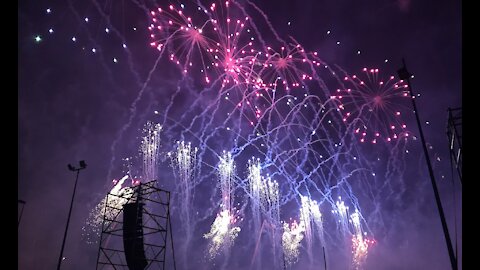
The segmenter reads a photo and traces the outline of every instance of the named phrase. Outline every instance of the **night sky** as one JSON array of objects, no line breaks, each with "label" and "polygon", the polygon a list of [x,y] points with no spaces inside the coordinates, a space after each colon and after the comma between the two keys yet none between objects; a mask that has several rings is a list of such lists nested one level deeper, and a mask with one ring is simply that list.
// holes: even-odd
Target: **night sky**
[{"label": "night sky", "polygon": [[[382,77],[396,76],[404,58],[412,76],[411,80],[453,244],[457,241],[459,268],[462,269],[462,197],[460,180],[451,169],[446,131],[447,109],[462,107],[462,18],[460,2],[440,0],[434,3],[409,0],[387,1],[259,0],[231,2],[230,13],[216,18],[242,19],[249,31],[242,30],[238,44],[248,44],[247,37],[256,36],[244,50],[267,51],[266,43],[279,53],[280,47],[298,43],[304,51],[293,55],[300,59],[291,70],[283,72],[280,66],[275,76],[265,71],[263,79],[272,83],[278,74],[283,80],[300,83],[299,89],[286,89],[285,84],[277,87],[278,96],[298,97],[286,104],[286,98],[275,105],[244,93],[256,88],[232,86],[234,80],[245,80],[246,76],[229,70],[221,72],[208,64],[214,53],[200,55],[194,46],[191,54],[180,38],[195,37],[170,33],[175,39],[160,31],[153,33],[161,39],[153,47],[148,26],[153,23],[150,11],[159,7],[167,11],[170,4],[192,17],[193,23],[199,25],[208,18],[193,1],[41,1],[19,1],[18,11],[18,199],[26,201],[18,230],[18,269],[53,269],[57,264],[75,179],[67,164],[78,166],[78,161],[85,160],[88,166],[80,175],[61,269],[95,269],[99,243],[90,244],[84,228],[89,215],[112,188],[112,180],[122,178],[128,169],[132,178],[146,182],[139,149],[144,125],[149,121],[162,124],[158,162],[154,171],[160,187],[172,191],[172,223],[178,269],[283,269],[283,263],[273,263],[271,239],[264,232],[256,261],[251,262],[256,242],[248,193],[247,160],[253,155],[262,159],[262,170],[278,181],[280,193],[280,221],[299,220],[300,194],[308,194],[319,203],[324,220],[325,244],[328,269],[352,269],[351,235],[354,231],[352,225],[346,237],[332,212],[339,195],[351,209],[358,208],[362,215],[362,231],[367,232],[366,238],[376,240],[358,269],[451,269],[444,237],[409,97],[396,100],[377,111],[360,110],[361,105],[344,99],[345,108],[370,128],[364,143],[355,132],[357,122],[342,121],[342,112],[327,109],[336,102],[327,102],[337,89],[350,85],[344,76],[360,75],[363,68],[378,69]],[[231,151],[236,163],[235,204],[241,218],[237,224],[242,229],[231,247],[222,251],[211,261],[206,254],[209,240],[204,237],[220,209],[221,196],[215,169],[223,150]],[[175,150],[176,140],[184,140],[200,148],[192,204],[189,210],[193,226],[186,226],[178,175],[166,154]],[[316,237],[309,252],[305,238],[300,244],[298,261],[288,269],[323,269],[322,245]],[[397,111],[401,113],[409,137],[387,142],[389,126]],[[322,65],[313,71],[301,64],[306,55]],[[260,111],[235,109],[238,101],[244,106],[254,102]],[[214,36],[215,31],[210,21],[202,34]],[[306,108],[306,113],[296,112],[295,102]],[[320,116],[319,103],[325,104],[325,119]],[[302,81],[302,75],[310,72],[315,78]],[[278,66],[284,63],[271,57],[267,60]],[[264,132],[258,142],[252,135]],[[222,87],[220,77],[230,79]],[[371,143],[377,129],[379,140]],[[167,45],[160,50],[156,48],[162,42]],[[261,70],[260,66],[252,65],[251,70]],[[274,111],[279,118],[266,116]],[[212,2],[202,2],[207,10]],[[216,2],[219,11],[225,3]],[[170,61],[172,51],[177,59]]]}]

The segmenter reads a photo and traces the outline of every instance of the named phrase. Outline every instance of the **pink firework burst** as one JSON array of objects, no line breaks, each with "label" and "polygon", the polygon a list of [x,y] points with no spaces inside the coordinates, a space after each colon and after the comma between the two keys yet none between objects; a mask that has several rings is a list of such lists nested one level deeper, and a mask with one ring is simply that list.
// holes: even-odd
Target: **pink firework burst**
[{"label": "pink firework burst", "polygon": [[374,144],[382,140],[388,142],[394,141],[402,136],[408,137],[409,133],[406,125],[402,118],[402,113],[407,107],[409,96],[406,82],[396,79],[395,76],[390,76],[385,79],[379,75],[379,69],[371,69],[363,68],[361,75],[345,75],[343,79],[344,84],[342,89],[337,89],[335,94],[330,97],[339,101],[338,107],[343,116],[343,121],[350,126],[361,142],[369,142]]},{"label": "pink firework burst", "polygon": [[[222,86],[244,84],[254,84],[257,82],[252,78],[256,77],[255,65],[258,60],[257,58],[258,52],[255,48],[253,41],[251,41],[256,39],[250,36],[246,29],[247,23],[249,19],[248,17],[241,19],[233,19],[227,16],[227,18],[222,18],[218,15],[215,15],[215,18],[221,18],[212,20],[217,36],[218,41],[215,45],[215,48],[210,49],[210,53],[212,54],[214,61],[212,64],[217,72],[217,76],[222,77]],[[216,10],[212,4],[212,12]]]},{"label": "pink firework burst", "polygon": [[160,51],[168,51],[170,60],[179,65],[184,73],[193,68],[200,67],[202,74],[212,60],[211,55],[207,52],[217,43],[207,34],[211,29],[208,17],[202,12],[193,18],[185,14],[183,9],[177,9],[174,5],[170,5],[167,9],[158,8],[158,9],[150,12],[151,18],[151,23],[149,27],[151,41],[150,45]]},{"label": "pink firework burst", "polygon": [[299,44],[289,44],[282,47],[277,51],[271,47],[267,47],[265,55],[267,58],[264,62],[264,69],[262,69],[261,75],[267,83],[268,87],[273,88],[277,88],[278,85],[283,85],[286,90],[299,87],[303,84],[302,81],[307,80],[312,80],[312,76],[309,71],[309,65],[310,61],[307,57],[304,48]]}]

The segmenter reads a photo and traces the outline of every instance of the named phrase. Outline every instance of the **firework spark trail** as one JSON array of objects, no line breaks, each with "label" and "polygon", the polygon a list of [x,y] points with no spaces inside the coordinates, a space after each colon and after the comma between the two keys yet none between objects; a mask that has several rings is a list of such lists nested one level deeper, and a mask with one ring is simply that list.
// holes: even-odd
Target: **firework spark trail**
[{"label": "firework spark trail", "polygon": [[212,225],[210,232],[204,235],[204,238],[210,239],[209,248],[209,258],[212,259],[216,257],[222,247],[225,254],[228,254],[234,240],[240,231],[240,227],[234,226],[237,222],[238,214],[239,210],[232,207],[234,195],[234,191],[233,187],[235,176],[235,165],[230,152],[224,152],[220,157],[220,161],[217,167],[221,193],[221,210]]},{"label": "firework spark trail", "polygon": [[[319,172],[322,172],[321,168],[331,162],[333,163],[330,168],[337,169],[341,172],[346,172],[350,171],[350,174],[356,170],[348,169],[353,165],[352,163],[356,161],[356,155],[360,154],[345,141],[348,139],[348,133],[344,133],[344,135],[340,137],[334,138],[325,144],[320,138],[304,138],[307,149],[311,152],[304,156],[302,161],[302,165],[311,166],[313,167],[312,171],[305,175],[303,179],[306,181]],[[323,179],[335,178],[340,179],[344,177],[334,175],[334,170],[330,170],[329,175],[322,174]],[[319,124],[326,119],[321,118],[318,125],[312,127],[312,136],[316,134],[316,131],[322,128]],[[318,155],[314,150],[314,146],[319,144],[320,142],[324,151],[321,151],[322,154]],[[332,182],[328,185],[325,181],[321,181],[324,189],[329,188]],[[315,162],[310,161],[312,154],[315,159]],[[311,183],[315,186],[316,186],[316,183]],[[337,166],[343,164],[341,167]],[[327,154],[326,158],[323,157]]]},{"label": "firework spark trail", "polygon": [[194,192],[193,191],[195,172],[197,165],[197,153],[198,149],[195,147],[192,148],[191,143],[186,143],[183,141],[176,143],[176,151],[172,153],[168,153],[171,159],[171,165],[174,169],[174,173],[179,181],[176,187],[181,190],[179,195],[180,205],[180,219],[183,224],[185,224],[185,234],[186,240],[184,243],[183,250],[186,256],[195,225],[192,222],[191,213],[193,209],[192,204]]},{"label": "firework spark trail", "polygon": [[[165,131],[166,135],[170,135],[170,139],[174,138],[178,135],[174,131],[180,127],[182,131],[181,132],[181,138],[185,134],[195,134],[194,126],[197,125],[204,127],[203,123],[206,117],[213,115],[218,109],[220,97],[219,96],[205,108],[200,112],[195,111],[198,107],[202,107],[204,98],[202,95],[207,95],[214,91],[215,91],[214,87],[203,90],[200,94],[192,93],[195,98],[192,103],[189,107],[185,109],[182,114],[178,116],[178,120],[173,119],[169,114],[171,112],[172,116],[175,113],[170,111],[175,108],[175,100],[182,92],[183,88],[179,85],[176,90],[172,95],[168,104],[166,107],[162,123],[162,126],[167,126]],[[167,125],[167,124],[170,120],[173,124]],[[197,140],[200,140],[199,136],[195,136]],[[209,110],[214,108],[213,113]],[[173,136],[169,134],[175,133]]]},{"label": "firework spark trail", "polygon": [[363,231],[361,225],[360,218],[360,214],[357,209],[351,216],[351,222],[354,228],[354,233],[352,237],[352,254],[353,256],[352,261],[354,269],[360,269],[366,260],[367,254],[368,256],[368,251],[369,247],[373,245],[375,241],[364,238],[364,234],[367,235]]},{"label": "firework spark trail", "polygon": [[[203,160],[204,155],[207,155],[207,149],[209,149],[208,145],[211,144],[211,141],[214,140],[216,135],[220,132],[226,129],[223,125],[225,125],[227,121],[231,119],[230,116],[225,119],[222,126],[213,126],[214,120],[215,120],[213,116],[217,114],[218,110],[220,110],[220,103],[215,103],[218,105],[215,107],[213,107],[213,112],[209,112],[208,110],[204,110],[205,113],[201,115],[206,117],[198,118],[198,115],[194,116],[194,120],[201,119],[201,124],[202,128],[200,132],[199,139],[201,143],[199,147],[200,151],[199,155],[199,160]],[[202,167],[200,167],[199,172],[200,176],[202,173]],[[200,183],[201,182],[204,178],[200,179]],[[191,126],[194,122],[193,120]]]},{"label": "firework spark trail", "polygon": [[[271,31],[274,35],[278,42],[283,42],[283,39],[280,38],[274,28],[270,21],[269,21],[267,16],[260,8],[250,1],[247,0],[247,3],[251,5],[253,7],[262,15],[264,20],[268,25],[269,26]],[[237,4],[240,7],[244,14],[246,14],[246,12],[244,8]],[[257,33],[259,33],[259,31],[255,24],[253,26],[254,28]],[[262,43],[266,48],[265,43],[262,38]]]},{"label": "firework spark trail", "polygon": [[136,0],[129,0],[133,3],[139,8],[143,10],[146,15],[148,15],[150,11],[150,10],[145,3],[142,3]]},{"label": "firework spark trail", "polygon": [[108,203],[109,209],[122,209],[123,204],[125,204],[133,193],[131,189],[127,187],[121,187],[124,183],[129,177],[129,175],[126,175],[119,180],[113,180],[114,185],[107,196],[102,199],[90,212],[85,224],[82,228],[83,232],[83,236],[87,238],[87,243],[94,244],[98,243],[98,238],[101,232],[102,224],[105,221],[108,226],[109,220],[113,219],[117,216],[120,210],[113,210],[105,213],[106,209],[107,198],[109,197]]},{"label": "firework spark trail", "polygon": [[234,161],[230,152],[226,153],[225,150],[223,154],[220,158],[220,162],[218,166],[218,170],[220,185],[222,200],[222,210],[228,210],[229,213],[231,213],[233,209],[232,206],[234,198],[233,190],[233,186],[235,177],[235,166]]},{"label": "firework spark trail", "polygon": [[[307,251],[312,261],[312,254],[313,256],[312,249],[313,239],[314,235],[318,235],[320,240],[324,245],[323,228],[319,206],[316,201],[313,200],[307,196],[300,195],[301,200],[300,217],[300,222],[303,223],[305,230],[305,235],[307,246]],[[313,234],[315,230],[318,234]]]},{"label": "firework spark trail", "polygon": [[314,222],[317,233],[317,235],[323,247],[325,246],[325,240],[324,231],[323,220],[322,215],[320,211],[319,204],[315,201],[311,201],[310,204],[310,212],[313,218],[313,222]]},{"label": "firework spark trail", "polygon": [[226,249],[230,248],[236,238],[241,230],[240,227],[234,226],[237,221],[237,216],[235,216],[237,210],[234,209],[234,212],[230,212],[227,210],[222,210],[217,216],[211,227],[210,232],[204,235],[204,238],[210,239],[208,251],[210,259],[214,259],[218,254],[221,247],[223,247]]},{"label": "firework spark trail", "polygon": [[263,182],[264,192],[263,206],[264,205],[266,215],[270,225],[271,231],[272,252],[273,254],[274,266],[277,266],[277,262],[280,260],[277,258],[278,250],[277,252],[278,246],[279,236],[277,235],[281,232],[280,211],[280,198],[279,187],[278,183],[268,176]]},{"label": "firework spark trail", "polygon": [[260,214],[261,200],[263,189],[262,185],[263,185],[262,181],[261,168],[260,159],[252,157],[248,162],[248,177],[249,185],[250,197],[252,201],[251,207],[255,217],[257,215],[260,219]]},{"label": "firework spark trail", "polygon": [[[254,157],[248,160],[248,173],[247,180],[248,178],[250,197],[251,201],[251,205],[253,224],[254,235],[255,239],[260,238],[261,233],[261,214],[260,210],[261,202],[262,184],[261,167],[260,160]],[[259,258],[259,267],[261,267],[261,258]]]},{"label": "firework spark trail", "polygon": [[[293,126],[289,123],[296,123],[292,119],[296,113],[300,113],[301,104],[294,107],[294,110],[290,110],[288,115],[283,118],[282,122],[277,125],[271,130],[267,132],[268,138],[272,142],[268,142],[269,145],[277,145],[282,147],[270,149],[267,155],[273,157],[269,159],[272,160],[276,163],[280,160],[282,156],[287,156],[286,161],[282,161],[280,167],[284,167],[288,162],[292,160],[295,155],[291,155],[293,153],[305,152],[302,159],[303,164],[307,159],[305,153],[309,151],[304,151],[305,147],[309,148],[313,143],[325,141],[329,144],[329,140],[323,140],[318,137],[326,134],[317,133],[312,138],[312,128],[305,125],[305,131],[302,131],[304,139],[299,138],[296,140],[304,141],[300,143],[293,141],[290,138],[283,136],[285,130],[290,133],[298,133],[299,130],[290,130]],[[338,150],[333,147],[333,142],[332,145],[326,147],[333,154]],[[300,117],[299,125],[306,118]],[[298,148],[292,148],[291,145],[299,144]],[[320,124],[313,130],[321,130]],[[275,149],[280,149],[283,151],[275,153]],[[310,151],[311,153],[315,153],[315,151]],[[328,159],[328,153],[326,157]],[[320,123],[321,121],[316,121]]]},{"label": "firework spark trail", "polygon": [[172,153],[170,151],[168,154],[171,159],[171,164],[174,169],[174,172],[179,180],[180,195],[182,204],[183,213],[188,220],[191,203],[192,189],[193,182],[194,184],[195,171],[197,164],[196,158],[198,149],[195,147],[192,148],[191,143],[187,143],[183,141],[179,141],[176,145],[176,151]]},{"label": "firework spark trail", "polygon": [[[261,167],[260,160],[253,157],[248,160],[248,174],[247,178],[248,182],[253,220],[253,229],[255,233],[255,238],[259,241],[266,221],[268,225],[267,227],[271,230],[271,247],[275,265],[278,261],[277,256],[277,247],[278,235],[281,226],[280,217],[280,196],[278,183],[267,176],[266,178],[261,175]],[[257,254],[259,249],[257,244],[255,249],[254,256]],[[261,258],[259,258],[257,266],[261,268]],[[263,213],[265,219],[262,223],[261,213]]]},{"label": "firework spark trail", "polygon": [[398,142],[391,148],[390,155],[388,155],[388,159],[386,167],[387,168],[385,174],[383,183],[376,186],[380,186],[379,190],[383,190],[387,189],[389,192],[386,198],[393,196],[395,201],[401,201],[400,198],[406,190],[405,182],[398,180],[403,178],[406,167],[406,160],[400,157],[406,152],[407,144],[406,140],[398,140]]},{"label": "firework spark trail", "polygon": [[180,181],[180,187],[182,196],[185,199],[190,198],[187,196],[192,188],[192,183],[194,180],[193,178],[195,174],[196,162],[196,158],[198,149],[196,147],[192,147],[191,143],[187,143],[183,141],[178,141],[175,148],[176,148],[175,152],[169,152],[168,154],[171,160],[171,164],[176,174]]},{"label": "firework spark trail", "polygon": [[348,218],[348,211],[349,207],[345,205],[344,201],[339,196],[339,200],[335,202],[336,208],[331,212],[333,213],[337,216],[340,229],[341,232],[344,237],[349,233]]},{"label": "firework spark trail", "polygon": [[159,154],[160,142],[160,133],[162,128],[160,124],[155,124],[149,121],[145,125],[143,131],[143,135],[140,147],[143,159],[143,176],[146,181],[158,180],[157,177],[157,170]]},{"label": "firework spark trail", "polygon": [[298,261],[298,257],[300,253],[299,246],[300,248],[300,242],[303,240],[305,227],[302,222],[299,225],[295,220],[290,224],[284,221],[283,227],[284,231],[282,237],[282,243],[284,258],[286,265],[290,266]]},{"label": "firework spark trail", "polygon": [[270,224],[277,227],[280,223],[279,195],[278,183],[270,178],[272,177],[267,176],[266,178],[262,176],[261,187],[261,193],[260,197],[261,207],[262,211],[265,215]]}]

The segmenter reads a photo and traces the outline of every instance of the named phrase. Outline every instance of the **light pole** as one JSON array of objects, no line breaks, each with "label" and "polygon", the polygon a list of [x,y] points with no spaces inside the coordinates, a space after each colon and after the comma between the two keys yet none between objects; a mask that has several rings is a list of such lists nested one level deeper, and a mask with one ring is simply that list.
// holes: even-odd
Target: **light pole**
[{"label": "light pole", "polygon": [[81,160],[79,163],[80,167],[78,168],[75,167],[70,164],[68,164],[68,170],[76,172],[76,178],[72,197],[69,212],[65,230],[61,249],[57,267],[57,270],[60,270],[60,267],[63,260],[63,253],[67,234],[71,215],[77,184],[80,170],[85,169],[87,165],[86,164],[84,160]]},{"label": "light pole", "polygon": [[452,269],[457,270],[457,261],[453,249],[448,230],[448,228],[442,206],[438,190],[434,176],[433,170],[426,145],[426,144],[417,108],[416,109],[415,97],[413,93],[410,81],[411,74],[408,71],[406,67],[405,61],[406,60],[402,59],[403,64],[402,68],[398,70],[398,74],[401,80],[407,80],[407,84],[410,95],[411,96],[412,104],[418,127],[427,164],[432,186],[433,188],[437,206],[440,216],[442,226],[446,242],[452,268]]}]

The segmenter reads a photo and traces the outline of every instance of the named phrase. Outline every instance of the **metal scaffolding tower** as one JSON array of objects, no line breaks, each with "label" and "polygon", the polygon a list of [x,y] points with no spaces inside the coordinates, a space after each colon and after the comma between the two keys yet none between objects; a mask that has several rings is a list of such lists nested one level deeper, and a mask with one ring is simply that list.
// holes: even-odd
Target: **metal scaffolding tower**
[{"label": "metal scaffolding tower", "polygon": [[462,107],[458,108],[448,108],[447,134],[449,143],[450,156],[454,163],[461,183],[463,184],[462,179]]},{"label": "metal scaffolding tower", "polygon": [[[167,269],[166,259],[168,250],[167,245],[168,236],[170,236],[171,248],[168,253],[172,254],[172,259],[168,264],[172,269],[176,269],[170,215],[170,192],[157,188],[155,179],[154,181],[143,183],[124,189],[120,192],[110,192],[107,196],[106,200],[97,261],[96,269]],[[127,213],[132,207],[136,208],[133,219],[128,217],[133,215]],[[132,265],[138,264],[139,257],[143,262],[141,267]]]}]

